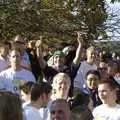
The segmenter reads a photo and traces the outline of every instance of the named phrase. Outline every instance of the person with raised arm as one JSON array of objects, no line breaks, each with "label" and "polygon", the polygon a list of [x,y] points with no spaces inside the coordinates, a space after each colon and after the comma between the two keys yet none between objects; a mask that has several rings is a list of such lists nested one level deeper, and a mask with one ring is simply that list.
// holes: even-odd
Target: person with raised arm
[{"label": "person with raised arm", "polygon": [[73,85],[74,81],[73,81],[78,69],[80,62],[81,55],[81,51],[83,43],[83,40],[81,36],[80,32],[77,32],[78,37],[77,39],[78,43],[78,47],[76,51],[76,55],[75,58],[74,58],[72,63],[71,66],[66,66],[65,63],[65,56],[63,52],[59,50],[55,51],[53,55],[53,66],[48,66],[46,61],[43,58],[43,52],[41,48],[42,48],[43,41],[42,40],[42,36],[41,39],[36,42],[37,54],[40,66],[45,76],[45,78],[48,82],[52,83],[52,79],[57,73],[62,72],[66,73],[70,76],[71,80],[70,96],[72,96]]}]

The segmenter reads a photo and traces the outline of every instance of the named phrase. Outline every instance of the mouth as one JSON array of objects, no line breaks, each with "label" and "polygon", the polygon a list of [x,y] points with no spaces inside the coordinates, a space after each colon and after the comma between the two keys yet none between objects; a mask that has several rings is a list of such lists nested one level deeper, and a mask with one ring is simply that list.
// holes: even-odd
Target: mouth
[{"label": "mouth", "polygon": [[103,96],[104,97],[100,97],[101,99],[106,100],[107,98]]}]

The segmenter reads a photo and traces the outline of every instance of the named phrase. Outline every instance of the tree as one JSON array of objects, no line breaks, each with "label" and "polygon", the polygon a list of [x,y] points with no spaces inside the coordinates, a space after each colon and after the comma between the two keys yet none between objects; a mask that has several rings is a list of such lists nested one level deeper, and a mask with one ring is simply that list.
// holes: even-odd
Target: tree
[{"label": "tree", "polygon": [[10,39],[16,35],[17,34],[21,34],[29,39],[39,39],[39,35],[45,36],[45,40],[48,44],[52,44],[53,42],[64,43],[64,42],[69,43],[74,43],[76,38],[75,30],[76,31],[80,31],[84,32],[83,37],[86,43],[90,43],[93,39],[97,39],[99,35],[103,29],[103,23],[106,19],[107,17],[104,0],[3,0],[0,4],[0,37],[2,40],[6,40]]},{"label": "tree", "polygon": [[120,0],[111,0],[111,3],[118,2],[120,2]]}]

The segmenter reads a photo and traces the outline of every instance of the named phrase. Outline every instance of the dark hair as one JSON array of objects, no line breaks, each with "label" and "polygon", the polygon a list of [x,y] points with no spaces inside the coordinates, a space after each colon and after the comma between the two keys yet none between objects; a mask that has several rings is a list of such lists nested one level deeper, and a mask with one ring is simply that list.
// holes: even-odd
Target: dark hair
[{"label": "dark hair", "polygon": [[118,87],[118,83],[115,81],[114,77],[110,76],[109,75],[106,79],[105,77],[105,80],[100,81],[99,85],[102,84],[108,84],[111,89],[116,89]]},{"label": "dark hair", "polygon": [[42,82],[38,84],[34,84],[32,88],[31,89],[31,101],[36,101],[43,93],[48,94],[51,92],[52,88],[50,84],[46,82]]},{"label": "dark hair", "polygon": [[70,110],[70,106],[68,102],[64,99],[58,99],[54,100],[51,104],[51,109],[52,107],[52,105],[57,104],[64,104],[64,107],[68,109],[69,110]]},{"label": "dark hair", "polygon": [[101,78],[100,74],[98,70],[89,70],[86,74],[86,78],[87,80],[87,76],[90,74],[92,74],[99,77],[100,80]]},{"label": "dark hair", "polygon": [[71,110],[78,106],[82,106],[80,107],[84,106],[84,108],[87,103],[87,106],[89,102],[88,99],[89,101],[89,96],[84,94],[83,92],[80,92],[76,94],[76,96],[68,101],[70,104],[70,106]]},{"label": "dark hair", "polygon": [[29,81],[27,82],[23,85],[20,86],[20,88],[25,94],[29,94],[31,91],[32,86],[36,83]]},{"label": "dark hair", "polygon": [[8,45],[10,49],[11,47],[11,43],[8,41],[3,41],[0,43],[0,47],[3,47],[7,45]]},{"label": "dark hair", "polygon": [[15,119],[19,120],[23,120],[23,116],[22,111],[21,101],[18,95],[14,94],[10,92],[4,91],[0,91],[0,120],[17,120]]},{"label": "dark hair", "polygon": [[77,107],[73,109],[72,108],[71,115],[71,120],[93,120],[93,116],[91,110],[88,108],[87,107],[83,109],[83,108],[80,107],[82,106],[79,106]]},{"label": "dark hair", "polygon": [[16,52],[17,50],[20,54],[20,56],[23,56],[21,49],[15,45],[12,45],[11,50],[10,48],[10,53],[15,50]]}]

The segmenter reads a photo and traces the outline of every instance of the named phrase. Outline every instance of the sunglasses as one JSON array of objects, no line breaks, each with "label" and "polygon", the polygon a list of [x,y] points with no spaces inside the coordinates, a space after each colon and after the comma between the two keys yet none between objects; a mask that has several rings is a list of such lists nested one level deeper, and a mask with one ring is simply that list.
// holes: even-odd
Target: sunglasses
[{"label": "sunglasses", "polygon": [[103,68],[97,68],[100,70],[107,70],[107,68],[105,67],[101,67]]}]

